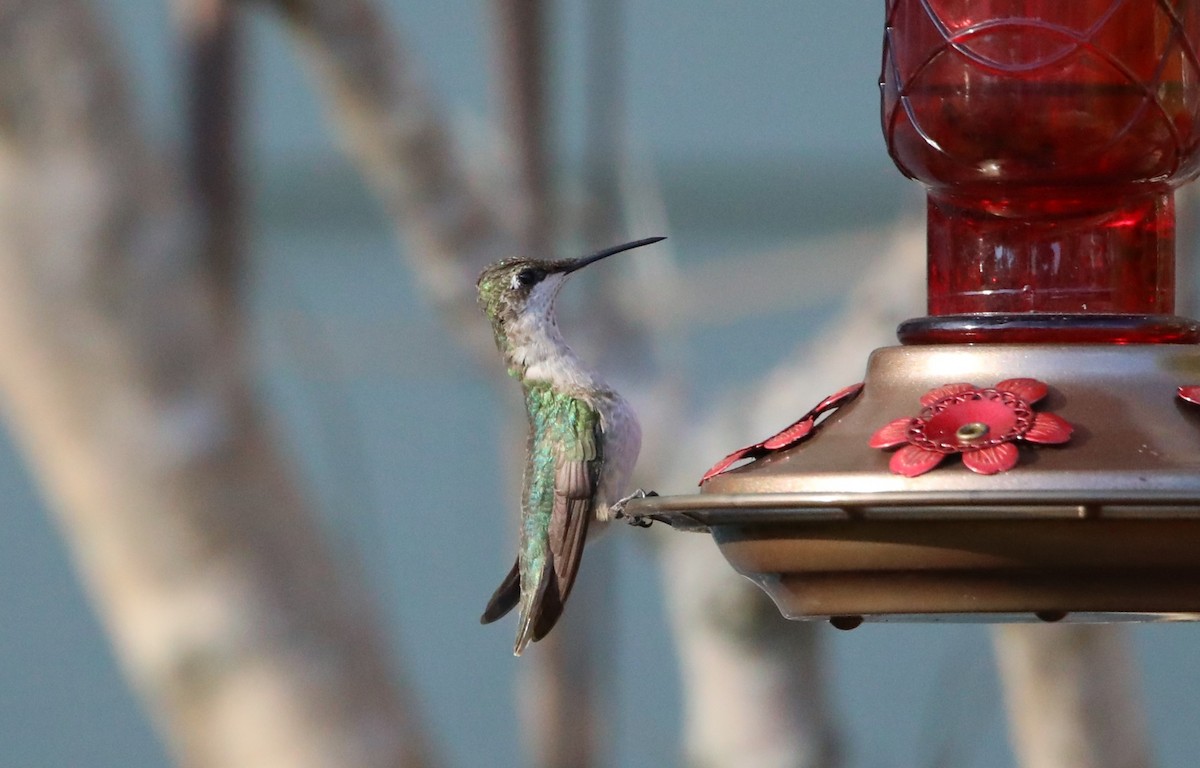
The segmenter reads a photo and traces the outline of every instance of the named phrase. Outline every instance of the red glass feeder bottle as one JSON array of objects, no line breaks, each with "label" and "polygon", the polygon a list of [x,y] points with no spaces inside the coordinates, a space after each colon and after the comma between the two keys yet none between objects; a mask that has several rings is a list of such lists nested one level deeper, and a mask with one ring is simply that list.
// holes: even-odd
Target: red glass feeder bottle
[{"label": "red glass feeder bottle", "polygon": [[1200,36],[1200,14],[1191,2],[1106,0],[893,0],[888,7],[881,86],[883,132],[896,166],[928,187],[928,317],[904,324],[900,336],[905,343],[1032,341],[1194,342],[1200,339],[1196,323],[1173,317],[1175,297],[1173,188],[1200,172],[1200,64],[1195,53]]},{"label": "red glass feeder bottle", "polygon": [[888,0],[881,80],[883,135],[896,166],[928,190],[928,314],[899,326],[900,345],[873,352],[864,382],[833,395],[777,435],[733,452],[704,475],[701,494],[634,500],[626,514],[711,533],[734,568],[758,583],[790,619],[832,618],[837,626],[853,627],[860,619],[1075,620],[1200,620],[1200,408],[1200,324],[1175,315],[1175,188],[1200,173],[1200,0]]}]

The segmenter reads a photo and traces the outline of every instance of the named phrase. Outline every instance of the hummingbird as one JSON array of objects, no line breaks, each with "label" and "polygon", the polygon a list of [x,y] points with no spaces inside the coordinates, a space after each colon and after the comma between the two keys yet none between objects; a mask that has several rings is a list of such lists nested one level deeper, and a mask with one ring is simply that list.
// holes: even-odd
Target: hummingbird
[{"label": "hummingbird", "polygon": [[519,657],[529,642],[542,639],[558,621],[577,575],[590,522],[616,520],[629,499],[647,494],[639,492],[623,497],[640,449],[641,430],[633,409],[625,399],[587,366],[565,342],[557,325],[555,300],[569,274],[609,256],[666,239],[655,237],[618,245],[580,258],[563,260],[509,258],[483,270],[477,282],[479,302],[489,319],[509,374],[522,385],[528,418],[528,437],[522,487],[519,549],[515,564],[491,597],[481,617],[481,624],[492,623],[519,605],[519,618],[514,653]]}]

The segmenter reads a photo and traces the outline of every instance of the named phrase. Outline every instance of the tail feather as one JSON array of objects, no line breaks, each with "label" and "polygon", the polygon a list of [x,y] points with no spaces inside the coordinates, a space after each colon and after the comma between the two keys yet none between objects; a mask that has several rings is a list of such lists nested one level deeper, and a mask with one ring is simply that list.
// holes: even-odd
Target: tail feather
[{"label": "tail feather", "polygon": [[[541,622],[548,585],[555,580],[551,563],[547,562],[547,566],[537,581],[537,586],[528,602],[522,600],[520,622],[514,647],[514,656],[520,656],[529,642],[537,638],[536,631]],[[546,553],[547,561],[552,560],[552,554]]]},{"label": "tail feather", "polygon": [[[547,552],[545,566],[537,582],[537,587],[526,604],[521,606],[521,617],[513,653],[519,656],[530,642],[541,640],[557,622],[563,611],[563,601],[558,578],[553,566],[553,555]],[[491,623],[501,618],[522,602],[518,561],[508,573],[489,601],[480,619],[482,624]]]},{"label": "tail feather", "polygon": [[480,619],[480,624],[489,624],[504,616],[516,606],[519,600],[520,594],[519,563],[515,562],[513,566],[489,600]]},{"label": "tail feather", "polygon": [[560,583],[556,574],[552,571],[547,574],[547,586],[541,603],[540,610],[533,628],[532,640],[536,642],[544,638],[555,625],[562,614],[565,601],[561,592]]}]

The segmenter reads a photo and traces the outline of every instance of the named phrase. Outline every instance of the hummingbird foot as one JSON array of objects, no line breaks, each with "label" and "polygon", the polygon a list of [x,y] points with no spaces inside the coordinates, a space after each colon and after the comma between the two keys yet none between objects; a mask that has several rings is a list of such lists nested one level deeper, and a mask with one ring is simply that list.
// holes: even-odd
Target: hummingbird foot
[{"label": "hummingbird foot", "polygon": [[625,508],[630,501],[634,499],[641,499],[658,496],[658,492],[652,491],[648,492],[639,488],[627,496],[620,499],[610,506],[610,511],[614,519],[623,519],[630,525],[643,528],[647,528],[651,526],[653,522],[650,518],[631,518],[626,515]]}]

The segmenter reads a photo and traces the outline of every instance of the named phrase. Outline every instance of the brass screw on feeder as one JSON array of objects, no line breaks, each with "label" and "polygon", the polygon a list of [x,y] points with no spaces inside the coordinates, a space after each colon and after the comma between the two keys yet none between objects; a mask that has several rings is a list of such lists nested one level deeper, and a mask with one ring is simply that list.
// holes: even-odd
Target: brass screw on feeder
[{"label": "brass screw on feeder", "polygon": [[955,433],[956,438],[962,443],[969,443],[980,439],[986,436],[990,430],[987,424],[980,422],[973,422],[965,425],[958,428]]}]

